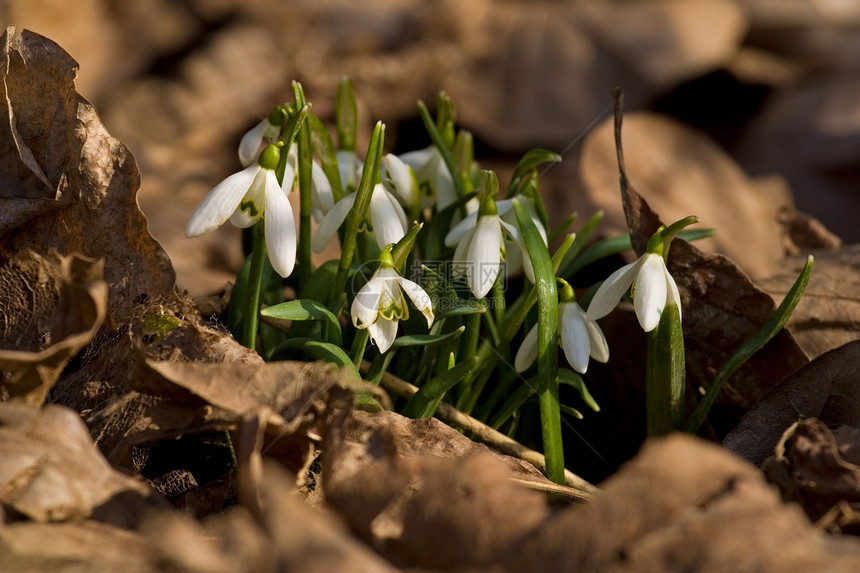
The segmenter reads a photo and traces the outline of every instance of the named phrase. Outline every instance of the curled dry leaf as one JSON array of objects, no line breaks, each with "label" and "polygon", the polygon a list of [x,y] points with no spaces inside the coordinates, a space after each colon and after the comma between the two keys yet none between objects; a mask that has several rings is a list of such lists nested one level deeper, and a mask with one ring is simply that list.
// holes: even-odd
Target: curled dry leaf
[{"label": "curled dry leaf", "polygon": [[28,248],[44,255],[52,247],[64,255],[77,252],[89,257],[104,259],[104,279],[110,291],[107,324],[114,328],[129,321],[136,304],[142,301],[173,297],[174,273],[164,252],[148,233],[145,219],[137,207],[135,197],[141,180],[134,160],[127,148],[108,133],[91,104],[75,92],[76,62],[54,42],[26,30],[16,37],[14,27],[8,27],[0,39],[0,86],[4,120],[0,122],[0,172],[4,173],[0,187],[0,261],[5,261]]},{"label": "curled dry leaf", "polygon": [[715,445],[688,436],[676,435],[647,442],[641,453],[602,485],[601,490],[586,506],[564,509],[543,522],[525,542],[511,547],[493,571],[529,572],[534,571],[690,571],[715,572],[743,570],[756,571],[852,571],[860,566],[860,543],[831,541],[814,529],[795,505],[781,503],[777,495],[755,468]]},{"label": "curled dry leaf", "polygon": [[[811,357],[817,357],[828,351],[860,338],[860,249],[860,245],[850,245],[839,249],[813,251],[815,258],[815,269],[802,299],[786,325],[803,350]],[[806,260],[805,254],[786,258],[781,272],[759,282],[764,290],[776,298],[783,297],[795,280]]]},{"label": "curled dry leaf", "polygon": [[107,286],[101,279],[103,261],[94,261],[75,255],[63,257],[52,251],[46,258],[31,251],[27,251],[14,257],[0,268],[0,307],[3,317],[0,343],[4,348],[0,353],[0,371],[7,373],[0,377],[0,385],[11,401],[36,406],[42,404],[68,362],[91,341],[105,318],[107,303]]},{"label": "curled dry leaf", "polygon": [[95,508],[103,505],[123,491],[147,495],[149,490],[139,481],[115,471],[94,447],[86,427],[76,413],[62,407],[50,405],[40,410],[13,403],[1,403],[0,409],[0,501],[5,507],[38,522],[59,521],[90,516]]},{"label": "curled dry leaf", "polygon": [[[746,274],[725,256],[705,253],[683,239],[674,239],[668,261],[668,267],[678,286],[682,302],[688,385],[700,392],[708,386],[726,359],[770,318],[776,307],[772,298],[754,284]],[[790,333],[783,330],[739,368],[723,389],[718,400],[726,409],[725,427],[715,428],[721,434],[733,427],[742,414],[752,408],[764,394],[785,376],[809,361]],[[633,188],[627,176],[621,151],[621,106],[616,111],[616,139],[618,147],[618,166],[621,172],[621,195],[632,244],[637,254],[642,254],[650,237],[663,222],[642,197]]]},{"label": "curled dry leaf", "polygon": [[758,465],[773,454],[785,430],[801,418],[816,418],[828,426],[846,425],[860,427],[860,387],[856,384],[860,370],[860,341],[853,341],[820,356],[784,379],[744,416],[740,423],[722,442],[725,447],[742,457]]},{"label": "curled dry leaf", "polygon": [[860,428],[842,425],[832,432],[821,420],[810,418],[794,424],[787,429],[776,448],[775,454],[764,462],[763,469],[768,479],[779,487],[785,500],[799,503],[812,520],[818,520],[840,502],[855,503],[860,502],[860,466],[857,454],[860,447]]}]

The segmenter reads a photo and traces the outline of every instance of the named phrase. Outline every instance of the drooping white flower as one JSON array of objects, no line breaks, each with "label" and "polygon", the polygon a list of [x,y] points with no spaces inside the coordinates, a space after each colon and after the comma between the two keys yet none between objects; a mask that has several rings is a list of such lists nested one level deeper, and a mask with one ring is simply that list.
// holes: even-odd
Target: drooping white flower
[{"label": "drooping white flower", "polygon": [[[474,236],[481,218],[477,211],[468,215],[455,225],[446,236],[445,243],[449,247],[457,245],[454,257],[455,264],[454,269],[456,275],[468,274],[469,267],[473,267],[482,274],[491,270],[493,258],[475,259],[468,253],[465,241],[476,249],[486,247],[486,251],[480,253],[490,258],[490,247],[485,244],[484,236],[495,241],[495,233],[486,221],[484,233],[493,232],[493,235],[483,235],[476,240]],[[506,260],[506,272],[510,274],[523,269],[529,279],[534,282],[533,268],[515,218],[513,222],[508,221],[513,213],[513,200],[508,199],[495,202],[497,213],[496,217],[501,225],[503,241],[513,245],[514,249],[507,249],[504,242],[500,248],[501,258],[496,261],[496,268],[501,259]],[[477,298],[485,296],[498,274],[498,270],[483,277],[488,284],[473,288],[470,278],[470,288]],[[533,215],[533,219],[546,244],[546,233],[537,216]],[[528,201],[523,204],[528,210]],[[481,276],[474,276],[476,280]],[[475,250],[475,255],[480,254]]]},{"label": "drooping white flower", "polygon": [[[595,322],[587,319],[586,314],[576,302],[560,302],[558,310],[559,314],[558,323],[558,343],[562,348],[569,364],[577,371],[584,374],[588,368],[589,358],[593,358],[599,362],[606,363],[609,358],[609,349],[603,332]],[[536,324],[528,333],[524,339],[517,353],[514,363],[515,369],[519,372],[526,370],[537,358],[537,342],[538,330]]]},{"label": "drooping white flower", "polygon": [[[408,222],[402,207],[394,196],[381,184],[376,184],[373,189],[367,215],[375,233],[378,246],[382,249],[389,244],[396,243],[405,236],[408,229]],[[356,195],[354,191],[336,203],[321,220],[320,225],[312,240],[312,249],[319,254],[326,247],[355,204]]]},{"label": "drooping white flower", "polygon": [[427,192],[421,196],[422,208],[430,208],[435,206],[440,211],[452,204],[458,199],[452,177],[436,145],[431,145],[426,148],[401,154],[399,158],[414,171],[418,181],[425,184]]},{"label": "drooping white flower", "polygon": [[429,328],[435,320],[430,298],[424,289],[416,283],[400,276],[392,266],[390,253],[384,250],[380,256],[381,265],[373,274],[370,279],[357,293],[351,307],[352,320],[355,327],[361,329],[368,329],[371,340],[382,354],[388,350],[396,337],[398,321],[408,319],[409,311],[403,292],[411,299],[414,305],[425,317]]},{"label": "drooping white flower", "polygon": [[[261,154],[258,162],[228,177],[218,185],[206,196],[188,222],[185,233],[188,238],[194,237],[213,231],[229,219],[233,225],[242,228],[248,227],[263,218],[268,255],[273,268],[283,277],[289,276],[294,268],[296,252],[296,231],[294,218],[288,198],[290,188],[283,188],[278,182],[274,169],[277,165],[280,153],[277,147],[270,145]],[[292,185],[293,177],[288,163],[284,181]]]},{"label": "drooping white flower", "polygon": [[497,213],[480,216],[474,213],[453,227],[444,240],[447,247],[456,245],[452,269],[455,278],[465,276],[470,289],[476,298],[483,298],[489,291],[496,280],[500,271],[501,261],[506,258],[505,239],[506,234],[515,242],[522,244],[522,239],[517,228],[501,220]]},{"label": "drooping white flower", "polygon": [[605,316],[613,309],[629,288],[633,287],[633,299],[636,315],[643,330],[648,333],[657,326],[664,308],[669,302],[678,306],[680,318],[681,307],[680,296],[675,281],[668,271],[663,257],[659,254],[646,252],[638,260],[619,269],[607,278],[595,294],[589,306],[587,313],[588,320],[596,320]]}]

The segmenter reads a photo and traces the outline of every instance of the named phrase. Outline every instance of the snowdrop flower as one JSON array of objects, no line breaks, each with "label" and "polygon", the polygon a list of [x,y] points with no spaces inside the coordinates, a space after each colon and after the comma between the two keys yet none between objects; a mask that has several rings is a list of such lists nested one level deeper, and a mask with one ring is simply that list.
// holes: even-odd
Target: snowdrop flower
[{"label": "snowdrop flower", "polygon": [[[381,184],[377,184],[373,187],[368,213],[368,217],[375,233],[380,250],[389,244],[396,243],[405,236],[408,229],[408,223],[405,213],[396,198]],[[334,205],[322,219],[318,229],[312,240],[312,249],[319,254],[326,247],[355,204],[356,192],[352,192]]]},{"label": "snowdrop flower", "polygon": [[633,299],[636,315],[643,330],[648,333],[657,326],[664,308],[669,304],[674,304],[681,310],[680,296],[675,281],[669,273],[662,255],[647,251],[638,260],[619,269],[607,278],[595,294],[587,310],[587,319],[593,321],[607,315],[616,305],[629,288],[633,286]]},{"label": "snowdrop flower", "polygon": [[[586,314],[573,299],[573,289],[565,283],[562,296],[565,301],[559,303],[558,314],[558,341],[563,350],[568,363],[579,373],[584,374],[588,368],[589,357],[593,358],[599,362],[606,363],[609,358],[608,344],[602,331],[596,322],[587,319]],[[537,343],[538,329],[536,324],[527,334],[515,358],[514,365],[518,373],[525,370],[537,359]]]},{"label": "snowdrop flower", "polygon": [[257,157],[257,153],[264,140],[273,143],[279,134],[283,120],[283,114],[279,108],[275,108],[271,113],[243,136],[240,142],[238,152],[239,160],[244,167],[250,166]]},{"label": "snowdrop flower", "polygon": [[420,183],[426,183],[428,192],[421,197],[422,209],[432,208],[434,206],[440,211],[457,201],[457,195],[452,177],[439,151],[434,144],[423,149],[405,153],[399,156],[401,161],[413,169],[417,179]]},{"label": "snowdrop flower", "polygon": [[501,261],[506,258],[505,236],[519,245],[525,245],[517,227],[502,220],[499,216],[499,209],[494,199],[498,191],[498,184],[495,174],[485,170],[482,174],[482,192],[479,210],[469,215],[452,228],[446,236],[445,241],[446,246],[456,246],[453,258],[453,273],[456,279],[465,275],[469,287],[476,298],[483,298],[489,292],[496,280],[500,271]]},{"label": "snowdrop flower", "polygon": [[373,274],[370,279],[357,293],[351,307],[351,314],[354,326],[360,329],[368,329],[370,338],[382,354],[388,350],[396,337],[398,321],[408,319],[409,311],[403,292],[411,299],[414,305],[425,317],[429,328],[435,320],[430,298],[424,289],[416,283],[400,276],[394,268],[393,261],[389,250],[385,249],[380,254],[380,266]]},{"label": "snowdrop flower", "polygon": [[[502,259],[506,260],[506,272],[510,274],[523,269],[529,279],[535,283],[533,269],[525,245],[515,219],[510,222],[510,217],[513,213],[513,200],[495,201],[496,218],[503,231],[501,234],[503,241],[513,243],[516,248],[508,252],[503,243],[500,249],[501,257],[496,263],[496,272],[484,277],[488,285],[473,287],[470,279],[470,288],[477,298],[487,295],[498,273],[498,262]],[[475,256],[490,257],[489,246],[482,244],[493,232],[491,241],[495,241],[495,230],[491,226],[489,220],[484,221],[482,235],[476,239],[475,234],[482,218],[477,211],[468,215],[453,227],[446,236],[445,241],[446,246],[457,246],[453,260],[465,263],[454,267],[455,274],[467,274],[470,267],[489,271],[493,266],[492,261],[497,259],[479,259],[489,263],[485,266],[468,254],[469,247],[476,249]],[[523,201],[524,205],[532,217],[546,244],[547,238],[541,222],[529,207],[529,201]],[[477,249],[483,246],[487,248],[486,252],[478,254]],[[469,246],[463,243],[468,240]]]},{"label": "snowdrop flower", "polygon": [[[189,238],[213,231],[229,219],[233,225],[242,228],[249,227],[264,218],[266,244],[270,261],[276,272],[285,277],[290,275],[294,267],[296,252],[296,230],[292,210],[288,198],[290,188],[283,188],[278,183],[275,172],[280,156],[280,149],[274,145],[269,145],[261,152],[258,162],[228,177],[214,188],[204,199],[188,222],[185,233]],[[291,186],[295,174],[288,162],[284,179]]]}]

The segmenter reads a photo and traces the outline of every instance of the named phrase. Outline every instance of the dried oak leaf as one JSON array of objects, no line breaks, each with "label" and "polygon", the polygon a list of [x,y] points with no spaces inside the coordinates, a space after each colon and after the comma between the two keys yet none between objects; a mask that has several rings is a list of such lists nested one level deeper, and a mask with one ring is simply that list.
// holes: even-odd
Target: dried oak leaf
[{"label": "dried oak leaf", "polygon": [[679,434],[647,442],[642,451],[616,474],[601,484],[601,490],[586,506],[566,508],[544,521],[525,542],[511,546],[490,571],[527,573],[533,571],[603,571],[615,573],[643,571],[695,571],[705,573],[731,571],[853,571],[860,567],[860,543],[835,541],[812,528],[797,506],[782,503],[757,469],[711,443]]},{"label": "dried oak leaf", "polygon": [[288,361],[267,363],[230,362],[213,363],[159,361],[144,359],[137,364],[133,383],[135,390],[168,398],[179,403],[192,406],[208,405],[230,413],[237,417],[267,407],[273,414],[269,422],[281,427],[295,425],[320,395],[338,382],[340,377],[332,367],[323,362],[309,363]]},{"label": "dried oak leaf", "polygon": [[[698,391],[708,386],[726,359],[770,318],[776,307],[772,298],[754,284],[746,274],[725,256],[705,253],[683,239],[674,239],[667,265],[677,284],[682,302],[688,386]],[[738,369],[723,389],[718,400],[725,410],[726,419],[716,431],[721,434],[731,429],[744,413],[753,407],[769,389],[794,370],[807,363],[808,359],[789,332],[783,330]],[[621,151],[621,108],[616,111],[616,135],[623,207],[634,250],[640,255],[644,252],[649,238],[663,222],[647,203],[633,188],[628,180]]]},{"label": "dried oak leaf", "polygon": [[31,251],[24,251],[0,266],[0,308],[2,312],[2,323],[0,359],[0,389],[5,390],[8,400],[32,406],[40,406],[70,360],[91,341],[105,318],[107,303],[107,286],[102,280],[102,261],[94,261],[75,255],[63,257],[52,251],[46,258]]},{"label": "dried oak leaf", "polygon": [[820,356],[784,379],[759,402],[724,439],[723,446],[740,456],[758,465],[773,454],[785,430],[801,418],[816,418],[828,426],[846,425],[860,427],[860,389],[856,383],[860,373],[860,341],[853,341]]},{"label": "dried oak leaf", "polygon": [[787,429],[776,448],[775,455],[764,461],[763,470],[768,479],[779,487],[785,500],[800,503],[811,520],[818,520],[827,512],[842,501],[855,504],[860,502],[860,466],[856,457],[860,442],[860,428],[842,425],[832,432],[821,420],[811,418],[795,423]]},{"label": "dried oak leaf", "polygon": [[92,105],[75,92],[76,62],[54,42],[26,30],[16,37],[11,25],[0,38],[0,85],[3,120],[0,127],[0,263],[29,248],[43,255],[53,248],[64,254],[78,252],[88,257],[104,259],[104,279],[109,289],[107,324],[114,328],[129,321],[135,306],[142,301],[172,297],[175,276],[167,256],[147,231],[145,219],[135,203],[140,177],[132,155],[125,146],[108,134]]},{"label": "dried oak leaf", "polygon": [[537,480],[536,470],[528,470],[516,460],[495,454],[434,419],[406,420],[392,411],[373,414],[352,411],[350,395],[334,395],[331,401],[322,448],[323,487],[326,503],[338,511],[358,534],[395,563],[437,570],[487,566],[505,548],[525,535],[545,518],[548,509],[543,495],[523,487],[512,479],[524,476]]},{"label": "dried oak leaf", "polygon": [[[811,251],[815,258],[815,267],[806,291],[786,326],[809,357],[817,357],[828,351],[860,338],[860,299],[857,295],[860,291],[860,245],[850,245],[839,249]],[[793,283],[808,258],[805,254],[784,259],[782,272],[758,281],[765,291],[776,297],[783,297]]]},{"label": "dried oak leaf", "polygon": [[96,509],[123,492],[131,492],[146,496],[149,490],[140,481],[115,471],[98,452],[94,446],[87,430],[77,413],[59,406],[49,405],[40,410],[13,403],[0,403],[0,504],[37,522],[59,521],[87,517]]}]

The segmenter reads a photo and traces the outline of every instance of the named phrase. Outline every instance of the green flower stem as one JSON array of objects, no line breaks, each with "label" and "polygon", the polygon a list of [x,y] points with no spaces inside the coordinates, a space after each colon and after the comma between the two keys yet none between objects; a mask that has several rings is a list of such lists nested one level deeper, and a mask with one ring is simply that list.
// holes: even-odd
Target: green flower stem
[{"label": "green flower stem", "polygon": [[436,411],[446,392],[458,383],[475,366],[476,357],[464,361],[432,379],[420,387],[418,391],[410,398],[403,411],[403,415],[412,418],[423,418],[432,417]]},{"label": "green flower stem", "polygon": [[353,364],[357,367],[361,365],[361,364],[369,337],[369,333],[368,329],[357,329],[353,342],[351,350],[351,356]]},{"label": "green flower stem", "polygon": [[450,150],[432,118],[429,111],[423,101],[418,102],[419,113],[427,131],[430,136],[433,143],[440,153],[447,168],[451,174],[457,197],[463,197],[465,193],[462,179],[461,179],[459,170],[456,165]]},{"label": "green flower stem", "polygon": [[[527,294],[522,294],[518,300],[508,307],[505,320],[501,321],[502,326],[499,326],[501,337],[500,344],[496,344],[494,340],[484,338],[476,354],[479,359],[477,368],[467,376],[463,387],[471,388],[474,381],[484,377],[486,372],[491,371],[499,361],[499,346],[508,344],[514,337],[520,329],[527,315],[538,299],[537,291],[533,285]],[[565,239],[553,256],[551,261],[553,270],[555,273],[571,246],[575,243],[576,235],[570,234]],[[477,401],[477,396],[470,396],[463,399],[463,407],[471,403],[473,408]],[[493,403],[488,407],[482,405],[482,410],[488,415],[495,403],[495,391],[489,400]],[[477,384],[474,388],[483,389],[483,385]]]},{"label": "green flower stem", "polygon": [[378,122],[375,127],[371,138],[363,169],[362,176],[357,192],[355,203],[347,218],[340,260],[330,296],[331,302],[345,290],[346,284],[355,249],[360,226],[365,217],[379,170],[382,147],[384,139],[384,124]]},{"label": "green flower stem", "polygon": [[679,424],[685,386],[685,363],[684,342],[679,307],[671,302],[664,309],[657,327],[648,334],[647,362],[646,367],[646,386],[647,436],[664,435],[678,428]]},{"label": "green flower stem", "polygon": [[[311,194],[312,160],[311,131],[308,125],[304,124],[297,134],[298,158],[298,174],[300,197],[300,206],[297,277],[299,292],[304,288],[312,272],[311,263],[311,223],[312,209]],[[294,81],[292,85],[296,107],[301,108],[306,105],[304,94],[300,83]]]},{"label": "green flower stem", "polygon": [[799,302],[808,284],[813,267],[814,259],[810,254],[800,274],[780,305],[768,321],[736,350],[723,365],[701,400],[684,426],[684,431],[691,433],[696,433],[706,418],[717,396],[727,381],[738,368],[777,334],[784,326]]},{"label": "green flower stem", "polygon": [[558,319],[558,297],[553,262],[531,217],[519,201],[515,199],[513,205],[519,227],[522,233],[527,250],[533,266],[538,300],[538,391],[544,451],[546,458],[546,476],[556,483],[563,484],[565,479],[564,456],[561,429],[561,416],[559,399],[557,337]]},{"label": "green flower stem", "polygon": [[264,231],[262,221],[254,225],[254,243],[248,280],[248,296],[243,328],[243,345],[251,349],[255,349],[258,326],[258,316],[260,309],[263,270],[267,255]]}]

